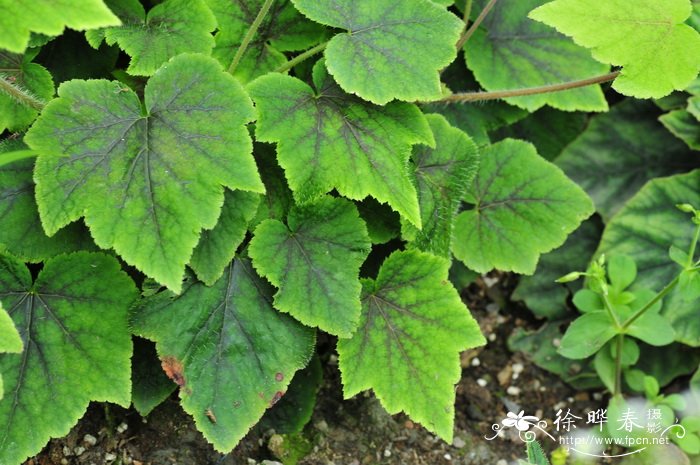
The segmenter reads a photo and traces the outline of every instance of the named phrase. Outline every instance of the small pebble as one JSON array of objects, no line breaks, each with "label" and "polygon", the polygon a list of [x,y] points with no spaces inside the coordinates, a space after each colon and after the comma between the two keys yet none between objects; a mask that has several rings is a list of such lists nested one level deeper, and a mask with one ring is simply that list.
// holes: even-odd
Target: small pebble
[{"label": "small pebble", "polygon": [[69,463],[67,459],[66,458],[62,458],[60,462],[61,464],[62,465],[68,465]]},{"label": "small pebble", "polygon": [[520,395],[521,391],[522,390],[518,387],[514,386],[509,386],[506,391],[508,395],[515,396],[516,396]]},{"label": "small pebble", "polygon": [[485,379],[481,378],[478,378],[476,381],[479,386],[482,387],[486,387],[486,386],[488,383]]},{"label": "small pebble", "polygon": [[556,412],[565,408],[567,404],[566,403],[566,402],[561,401],[553,406],[553,410]]},{"label": "small pebble", "polygon": [[539,389],[540,392],[545,392],[547,390],[545,386],[540,386]]},{"label": "small pebble", "polygon": [[248,458],[247,461],[248,465],[257,465],[257,461],[251,458]]},{"label": "small pebble", "polygon": [[501,459],[495,464],[498,465],[508,465],[508,462],[506,460],[502,459]]},{"label": "small pebble", "polygon": [[515,363],[512,365],[512,369],[513,373],[519,374],[523,372],[524,368],[524,365],[520,363]]},{"label": "small pebble", "polygon": [[451,455],[449,453],[445,453],[447,454],[444,454],[444,459],[448,461],[451,461],[452,459]]},{"label": "small pebble", "polygon": [[124,433],[128,428],[128,424],[124,422],[122,422],[116,429],[119,434]]},{"label": "small pebble", "polygon": [[593,399],[597,401],[601,401],[603,398],[603,394],[599,392],[595,392],[594,394],[593,392]]},{"label": "small pebble", "polygon": [[481,363],[479,358],[478,357],[474,357],[471,361],[471,366],[477,367],[480,366]]},{"label": "small pebble", "polygon": [[572,403],[574,402],[574,398],[572,397],[568,397],[567,400],[568,403]]},{"label": "small pebble", "polygon": [[338,364],[338,356],[334,354],[331,354],[329,357],[328,364],[334,366]]},{"label": "small pebble", "polygon": [[105,461],[107,462],[111,462],[115,460],[116,460],[117,457],[116,454],[112,453],[106,453],[105,456]]},{"label": "small pebble", "polygon": [[499,311],[499,305],[493,302],[490,303],[486,305],[486,310],[491,313],[495,313]]},{"label": "small pebble", "polygon": [[83,439],[83,442],[87,445],[91,447],[96,445],[97,441],[96,437],[90,434],[86,434]]},{"label": "small pebble", "polygon": [[66,457],[72,456],[73,454],[72,450],[67,446],[63,446],[63,455]]},{"label": "small pebble", "polygon": [[491,333],[490,335],[489,333],[488,339],[491,343],[492,342],[496,341],[497,337],[495,333]]},{"label": "small pebble", "polygon": [[498,281],[498,277],[494,278],[484,275],[482,277],[484,284],[486,284],[487,287],[493,287]]},{"label": "small pebble", "polygon": [[83,454],[84,453],[86,449],[84,447],[80,446],[77,447],[73,449],[75,450],[73,451],[75,456],[79,456]]},{"label": "small pebble", "polygon": [[391,455],[392,455],[390,450],[389,449],[385,449],[384,452],[384,457],[391,457]]},{"label": "small pebble", "polygon": [[453,442],[453,446],[458,449],[464,448],[466,444],[465,442],[462,438],[458,437],[454,437]]},{"label": "small pebble", "polygon": [[496,322],[499,326],[500,325],[504,324],[507,320],[508,319],[504,316],[499,314],[497,317]]},{"label": "small pebble", "polygon": [[560,347],[561,341],[559,338],[556,338],[552,340],[552,343],[554,347]]}]

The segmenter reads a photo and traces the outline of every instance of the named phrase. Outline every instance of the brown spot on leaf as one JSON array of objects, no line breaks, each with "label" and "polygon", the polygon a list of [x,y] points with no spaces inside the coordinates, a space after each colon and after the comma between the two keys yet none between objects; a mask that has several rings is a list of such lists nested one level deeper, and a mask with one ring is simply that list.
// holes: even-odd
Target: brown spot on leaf
[{"label": "brown spot on leaf", "polygon": [[275,376],[275,380],[279,382],[283,381],[284,377],[283,373],[279,372],[277,372]]},{"label": "brown spot on leaf", "polygon": [[166,356],[161,359],[161,364],[162,368],[167,376],[178,385],[183,388],[186,384],[186,381],[184,375],[184,368],[182,363],[178,359],[173,356]]},{"label": "brown spot on leaf", "polygon": [[207,409],[205,413],[208,418],[212,423],[216,424],[217,422],[216,416],[214,414],[211,409]]},{"label": "brown spot on leaf", "polygon": [[270,407],[274,406],[282,397],[285,393],[286,392],[278,391],[277,391],[273,397],[270,403]]}]

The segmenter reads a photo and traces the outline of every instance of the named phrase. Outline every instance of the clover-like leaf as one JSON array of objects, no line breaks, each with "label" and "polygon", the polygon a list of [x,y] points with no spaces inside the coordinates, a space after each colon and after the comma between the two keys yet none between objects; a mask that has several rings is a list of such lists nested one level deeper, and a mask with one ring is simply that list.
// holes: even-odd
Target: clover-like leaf
[{"label": "clover-like leaf", "polygon": [[214,39],[210,33],[216,28],[216,19],[203,0],[167,0],[154,6],[147,14],[138,0],[114,0],[109,3],[120,17],[123,25],[102,30],[88,32],[87,37],[92,47],[97,48],[103,39],[110,45],[116,44],[132,58],[126,71],[133,75],[150,76],[163,64],[178,54],[189,52],[209,54],[214,45]]},{"label": "clover-like leaf", "polygon": [[692,7],[688,0],[638,0],[631,4],[626,0],[556,0],[539,7],[530,13],[529,17],[544,23],[573,38],[576,43],[591,49],[594,58],[600,62],[624,67],[612,86],[620,93],[640,98],[660,98],[676,90],[682,90],[697,76],[700,69],[700,34],[691,27],[683,23],[690,16]]},{"label": "clover-like leaf", "polygon": [[412,146],[419,143],[434,146],[434,139],[426,119],[415,105],[402,102],[394,102],[382,107],[370,104],[341,90],[325,70],[322,60],[314,68],[315,91],[299,79],[278,74],[266,75],[249,84],[248,89],[255,102],[259,114],[256,130],[257,139],[266,142],[277,142],[278,158],[298,202],[308,202],[336,188],[339,193],[349,198],[359,200],[369,195],[389,205],[418,227],[421,223],[416,191],[409,176],[408,162]]},{"label": "clover-like leaf", "polygon": [[[273,2],[268,12],[263,19],[255,35],[250,41],[246,50],[233,74],[244,83],[275,69],[288,60],[282,52],[303,50],[320,42],[326,34],[326,28],[302,16],[294,7],[289,0],[278,0]],[[230,65],[250,26],[254,21],[265,0],[206,0],[218,21],[218,31],[215,37],[216,45],[212,53],[226,68]]]},{"label": "clover-like leaf", "polygon": [[[465,47],[465,55],[469,69],[473,71],[476,78],[485,89],[493,91],[542,86],[589,78],[605,73],[609,68],[592,59],[589,51],[575,44],[565,36],[528,18],[528,12],[543,3],[543,0],[501,0],[495,4],[482,24]],[[568,111],[607,111],[607,103],[599,86],[590,86],[566,91],[521,97],[506,98],[507,102],[532,112],[545,105]],[[473,12],[481,11],[486,4],[486,0],[477,0]]]},{"label": "clover-like leaf", "polygon": [[[655,179],[646,184],[611,220],[605,230],[597,254],[603,253],[607,256],[620,255],[630,255],[637,265],[638,273],[634,286],[660,291],[663,286],[677,276],[681,269],[668,255],[669,246],[673,245],[682,250],[688,250],[693,239],[694,227],[687,214],[672,207],[677,204],[684,203],[700,205],[700,169],[686,174]],[[687,301],[676,289],[664,298],[662,313],[672,324],[676,332],[676,340],[692,346],[700,346],[700,321],[697,317],[697,301]],[[700,259],[700,250],[696,250],[695,260]]]},{"label": "clover-like leaf", "polygon": [[657,120],[658,110],[652,103],[629,100],[613,107],[610,112],[593,117],[585,131],[567,147],[555,162],[567,175],[585,190],[595,202],[597,211],[608,221],[648,180],[685,171],[700,166],[700,157],[671,135]]},{"label": "clover-like leaf", "polygon": [[257,271],[279,289],[275,296],[274,304],[277,309],[290,314],[307,326],[317,326],[327,332],[343,337],[349,337],[356,328],[361,314],[359,270],[369,252],[371,244],[365,226],[352,202],[344,199],[325,197],[316,202],[300,207],[292,207],[285,224],[277,220],[267,220],[258,225],[248,250]]},{"label": "clover-like leaf", "polygon": [[8,256],[0,257],[0,298],[18,329],[24,344],[21,354],[0,354],[0,371],[5,381],[5,398],[0,404],[0,464],[15,464],[38,452],[50,438],[64,436],[84,413],[90,401],[111,401],[128,408],[131,399],[130,360],[132,353],[131,337],[127,324],[127,309],[137,294],[134,284],[120,268],[118,261],[112,257],[96,253],[80,252],[47,260],[35,281],[24,264]]},{"label": "clover-like leaf", "polygon": [[145,110],[135,93],[116,82],[101,80],[66,82],[59,87],[59,98],[50,102],[24,139],[29,146],[40,153],[35,168],[36,196],[44,229],[50,234],[83,215],[96,243],[102,248],[114,248],[123,259],[176,292],[180,289],[185,267],[199,239],[201,228],[210,229],[216,225],[224,198],[223,187],[258,192],[264,190],[251,154],[252,145],[245,124],[253,118],[252,104],[236,79],[225,73],[214,59],[200,55],[182,54],[163,66],[145,85]]},{"label": "clover-like leaf", "polygon": [[376,280],[363,280],[362,315],[359,328],[351,338],[338,340],[339,364],[342,376],[344,396],[348,398],[364,390],[372,389],[389,413],[406,412],[410,417],[450,443],[453,433],[455,386],[460,377],[459,352],[486,343],[479,328],[448,279],[449,261],[418,250],[396,251],[384,261]]},{"label": "clover-like leaf", "polygon": [[[33,180],[34,159],[24,158],[0,166],[0,237],[0,246],[16,257],[28,262],[39,262],[62,253],[95,248],[87,229],[81,224],[72,224],[59,231],[52,237],[47,236],[42,227],[34,195],[35,186]],[[0,144],[0,158],[10,156],[20,150],[26,150],[26,146],[18,140],[8,140]]]},{"label": "clover-like leaf", "polygon": [[494,268],[526,274],[534,273],[539,256],[563,244],[568,234],[578,228],[579,224],[593,213],[593,205],[588,196],[557,167],[539,156],[533,146],[527,142],[511,139],[506,139],[482,150],[478,173],[465,199],[474,207],[459,214],[455,224],[455,236],[452,243],[454,255],[469,267],[480,272],[487,272]]},{"label": "clover-like leaf", "polygon": [[250,192],[226,189],[225,193],[224,202],[218,222],[213,229],[203,231],[200,240],[191,257],[190,266],[200,280],[207,284],[211,285],[221,277],[225,269],[234,257],[237,248],[243,241],[248,230],[248,225],[256,215],[261,195]]},{"label": "clover-like leaf", "polygon": [[[51,74],[42,66],[32,62],[35,53],[21,55],[0,51],[0,79],[30,95],[38,101],[45,101],[53,97],[54,89]],[[14,99],[10,96],[0,92],[0,131],[8,130],[13,132],[25,130],[34,120],[38,113],[37,109],[28,106]]]},{"label": "clover-like leaf", "polygon": [[463,196],[476,173],[478,162],[478,153],[476,145],[468,135],[449,124],[443,116],[436,114],[426,115],[436,141],[435,150],[422,145],[415,147],[412,157],[421,215],[422,230],[419,230],[405,220],[402,226],[403,237],[410,241],[411,245],[425,251],[449,258],[451,251],[450,244],[453,231],[453,223]]},{"label": "clover-like leaf", "polygon": [[395,99],[409,101],[438,99],[441,95],[439,71],[453,61],[456,56],[455,46],[464,25],[456,16],[428,0],[358,0],[345,2],[337,0],[291,0],[301,13],[319,23],[347,30],[332,37],[325,51],[329,71],[344,90],[380,105]]},{"label": "clover-like leaf", "polygon": [[143,300],[133,310],[132,325],[136,333],[154,341],[165,371],[180,387],[180,397],[183,408],[194,417],[198,428],[217,450],[228,452],[285,392],[295,372],[304,367],[311,355],[314,341],[314,333],[290,317],[276,311],[272,306],[272,289],[253,269],[248,260],[236,259],[230,265],[223,276],[211,288],[199,283],[191,284],[180,297],[166,291]]},{"label": "clover-like leaf", "polygon": [[102,0],[0,0],[0,31],[0,47],[15,53],[22,53],[28,46],[31,32],[35,32],[50,35],[59,35],[67,27],[78,30],[120,25],[120,20],[107,7]]}]

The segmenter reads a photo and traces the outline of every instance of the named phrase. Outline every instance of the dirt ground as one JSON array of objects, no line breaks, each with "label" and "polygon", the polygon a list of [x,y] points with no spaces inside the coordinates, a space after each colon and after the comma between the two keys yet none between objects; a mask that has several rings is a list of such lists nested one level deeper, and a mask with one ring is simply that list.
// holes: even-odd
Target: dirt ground
[{"label": "dirt ground", "polygon": [[526,410],[526,414],[552,420],[559,408],[582,412],[603,406],[602,398],[598,393],[578,392],[555,376],[533,365],[520,353],[510,353],[505,342],[517,327],[535,328],[538,324],[522,306],[507,301],[514,284],[510,275],[487,279],[489,286],[480,278],[463,292],[465,301],[472,310],[488,340],[486,347],[462,353],[463,377],[457,388],[455,439],[448,445],[403,415],[389,416],[370,393],[348,400],[342,400],[339,372],[332,349],[333,341],[320,341],[330,349],[320,354],[324,365],[324,380],[312,419],[302,434],[291,437],[254,429],[231,454],[218,454],[196,430],[192,420],[177,404],[177,392],[144,419],[133,409],[126,410],[112,405],[93,404],[67,437],[53,440],[39,455],[27,461],[25,465],[172,465],[176,464],[219,465],[294,463],[295,450],[302,456],[297,462],[302,465],[362,465],[371,464],[394,465],[509,465],[524,457],[524,446],[514,430],[492,441],[486,441],[485,436],[493,436],[492,425],[501,421],[509,411]]}]

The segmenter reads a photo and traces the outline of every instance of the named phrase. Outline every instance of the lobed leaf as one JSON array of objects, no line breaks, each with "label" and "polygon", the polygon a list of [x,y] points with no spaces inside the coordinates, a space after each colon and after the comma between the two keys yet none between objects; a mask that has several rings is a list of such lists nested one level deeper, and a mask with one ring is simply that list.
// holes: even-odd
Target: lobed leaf
[{"label": "lobed leaf", "polygon": [[344,396],[348,398],[371,388],[389,413],[403,411],[448,442],[452,440],[455,393],[454,386],[461,374],[459,352],[486,343],[477,324],[448,280],[449,261],[417,250],[393,252],[383,263],[376,280],[363,280],[362,315],[359,328],[352,338],[339,340],[337,346]]},{"label": "lobed leaf", "polygon": [[319,197],[335,188],[342,195],[359,201],[369,194],[381,202],[385,202],[415,225],[420,226],[420,215],[416,191],[410,180],[408,162],[412,146],[419,143],[434,146],[435,142],[426,119],[415,105],[396,101],[383,107],[370,104],[342,91],[325,70],[323,61],[319,61],[314,68],[313,78],[316,91],[298,79],[277,74],[265,75],[247,86],[259,112],[255,136],[262,142],[277,142],[277,156],[297,202],[304,203]]},{"label": "lobed leaf", "polygon": [[211,288],[199,283],[191,284],[182,295],[178,296],[166,291],[143,300],[133,309],[131,322],[135,333],[154,341],[165,371],[180,387],[181,404],[185,410],[194,417],[197,427],[218,451],[228,452],[239,442],[270,406],[277,402],[285,392],[295,372],[305,366],[311,355],[314,342],[314,333],[291,318],[276,311],[272,306],[272,289],[254,271],[248,260],[236,259],[229,266],[224,275]]},{"label": "lobed leaf", "polygon": [[483,149],[481,156],[481,161],[477,175],[465,198],[473,207],[458,214],[455,224],[455,236],[452,243],[452,249],[456,258],[462,261],[470,268],[483,273],[495,268],[527,274],[534,273],[540,254],[547,252],[563,244],[568,234],[576,229],[582,221],[593,213],[593,205],[588,196],[557,167],[539,156],[532,145],[523,141],[507,139]]},{"label": "lobed leaf", "polygon": [[291,315],[307,326],[316,326],[325,331],[341,337],[349,337],[357,327],[361,312],[359,270],[369,252],[371,245],[365,226],[352,202],[344,199],[326,197],[302,207],[294,206],[289,212],[286,225],[278,220],[267,220],[258,225],[248,251],[257,271],[279,289],[274,298],[275,308]]},{"label": "lobed leaf", "polygon": [[[464,48],[467,65],[473,72],[478,82],[488,91],[507,90],[557,84],[593,77],[606,73],[609,68],[592,59],[589,51],[575,44],[565,36],[528,18],[529,11],[542,4],[544,0],[499,0],[493,7],[479,28]],[[506,102],[533,112],[545,105],[568,111],[607,111],[608,107],[600,86],[596,85],[571,90],[521,97],[505,98]],[[486,4],[487,0],[476,0],[473,12],[480,12]]]},{"label": "lobed leaf", "polygon": [[107,7],[102,0],[0,0],[0,28],[3,32],[0,36],[0,48],[16,53],[23,53],[29,44],[30,32],[34,32],[49,35],[58,35],[62,33],[65,27],[80,30],[119,25],[120,21]]},{"label": "lobed leaf", "polygon": [[344,90],[376,104],[382,105],[395,99],[407,101],[438,99],[441,95],[439,72],[456,58],[456,45],[464,24],[450,12],[428,0],[358,0],[347,2],[336,0],[291,0],[298,10],[313,21],[347,31],[335,35],[328,44],[325,54],[329,71]]},{"label": "lobed leaf", "polygon": [[0,355],[0,372],[5,381],[6,397],[0,404],[0,463],[15,464],[40,451],[50,438],[64,436],[84,413],[90,401],[110,401],[128,408],[131,398],[130,363],[132,352],[130,332],[127,326],[127,308],[138,295],[135,286],[113,257],[95,253],[79,252],[50,259],[34,281],[24,264],[8,256],[0,257],[0,295],[22,338],[24,349],[21,354]]},{"label": "lobed leaf", "polygon": [[118,83],[102,80],[82,81],[74,80],[60,85],[58,99],[51,101],[24,139],[29,146],[39,152],[35,172],[37,201],[44,228],[49,235],[82,215],[99,247],[114,249],[123,259],[176,292],[180,290],[185,267],[199,239],[201,228],[210,229],[216,225],[224,198],[223,187],[256,192],[264,190],[251,154],[251,142],[245,124],[253,118],[253,108],[246,94],[235,79],[223,71],[215,60],[204,56],[183,54],[164,65],[146,84],[144,108],[135,93]]},{"label": "lobed leaf", "polygon": [[682,90],[697,76],[700,69],[700,34],[691,27],[683,23],[691,15],[691,3],[687,0],[639,0],[631,4],[626,0],[555,0],[532,11],[529,17],[544,23],[573,38],[575,42],[591,50],[594,58],[600,62],[624,67],[612,86],[620,93],[639,98],[659,98],[669,94],[674,90]]}]

